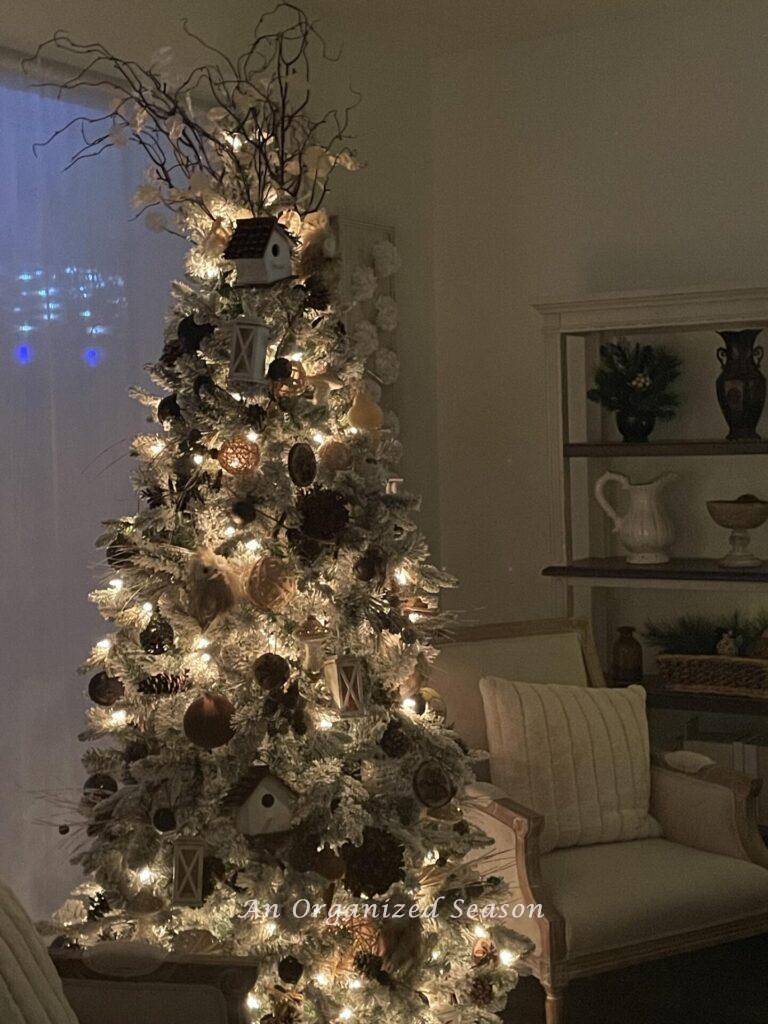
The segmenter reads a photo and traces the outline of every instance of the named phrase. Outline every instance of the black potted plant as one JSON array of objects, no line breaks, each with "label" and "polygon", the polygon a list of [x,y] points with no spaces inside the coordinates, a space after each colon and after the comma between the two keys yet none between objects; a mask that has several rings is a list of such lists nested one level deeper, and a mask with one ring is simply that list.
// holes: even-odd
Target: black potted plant
[{"label": "black potted plant", "polygon": [[616,413],[617,426],[625,442],[646,442],[657,420],[671,420],[679,403],[679,396],[671,387],[680,374],[681,360],[667,350],[637,343],[632,346],[622,341],[603,344],[600,348],[600,364],[595,374],[594,386],[586,393],[589,399]]}]

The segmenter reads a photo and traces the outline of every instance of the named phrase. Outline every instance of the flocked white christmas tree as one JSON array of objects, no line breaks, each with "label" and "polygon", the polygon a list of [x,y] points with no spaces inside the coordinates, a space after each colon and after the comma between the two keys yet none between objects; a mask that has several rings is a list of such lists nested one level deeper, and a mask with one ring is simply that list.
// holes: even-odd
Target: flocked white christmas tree
[{"label": "flocked white christmas tree", "polygon": [[104,582],[91,596],[111,628],[90,654],[85,788],[71,832],[87,879],[54,916],[58,943],[86,947],[127,938],[187,954],[218,952],[257,960],[258,978],[247,1000],[253,1019],[285,1024],[300,1020],[416,1021],[492,1019],[517,979],[514,964],[525,945],[501,924],[455,916],[455,898],[489,908],[505,894],[482,854],[489,841],[461,812],[462,794],[473,778],[470,758],[428,679],[434,639],[448,619],[438,610],[438,591],[452,581],[428,562],[427,548],[411,517],[418,501],[399,487],[396,419],[380,408],[381,390],[397,376],[397,357],[386,341],[397,321],[386,283],[399,264],[394,246],[381,239],[354,273],[343,301],[334,227],[323,207],[331,173],[358,166],[346,143],[348,110],[316,116],[309,88],[309,51],[322,43],[302,11],[287,3],[259,21],[244,55],[232,60],[209,50],[212,60],[181,76],[164,50],[146,68],[59,33],[50,44],[89,67],[64,83],[68,90],[98,82],[116,95],[109,114],[71,122],[82,140],[72,162],[112,145],[138,142],[150,163],[134,199],[150,228],[182,234],[189,242],[185,280],[175,283],[162,352],[148,373],[160,392],[135,389],[154,427],[132,443],[140,512],[106,524]]}]

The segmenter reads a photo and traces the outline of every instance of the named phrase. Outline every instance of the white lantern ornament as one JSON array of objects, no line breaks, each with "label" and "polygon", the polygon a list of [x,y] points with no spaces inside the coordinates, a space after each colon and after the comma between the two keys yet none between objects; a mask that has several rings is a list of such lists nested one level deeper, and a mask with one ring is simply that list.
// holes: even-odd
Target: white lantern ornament
[{"label": "white lantern ornament", "polygon": [[231,322],[231,348],[229,370],[229,384],[245,388],[266,383],[266,359],[270,333],[268,326],[262,321],[242,318]]},{"label": "white lantern ornament", "polygon": [[325,659],[325,642],[331,631],[325,626],[313,615],[309,615],[293,634],[295,639],[304,645],[305,650],[301,665],[309,675],[319,675],[323,670]]},{"label": "white lantern ornament", "polygon": [[173,847],[173,904],[180,906],[200,906],[203,901],[204,862],[206,846],[205,840],[193,838],[183,838],[176,841]]},{"label": "white lantern ornament", "polygon": [[361,717],[364,713],[366,669],[365,661],[362,657],[346,654],[326,661],[323,667],[324,680],[342,717]]}]

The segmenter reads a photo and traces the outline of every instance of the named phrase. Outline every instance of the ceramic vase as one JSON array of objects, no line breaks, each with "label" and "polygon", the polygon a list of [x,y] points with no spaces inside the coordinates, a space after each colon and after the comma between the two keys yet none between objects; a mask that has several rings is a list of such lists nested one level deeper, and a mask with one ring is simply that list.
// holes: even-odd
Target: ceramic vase
[{"label": "ceramic vase", "polygon": [[763,356],[763,348],[753,345],[761,329],[746,329],[737,331],[718,332],[726,345],[716,350],[722,369],[716,383],[718,401],[729,428],[727,440],[760,440],[756,430],[766,399],[766,380],[759,367]]},{"label": "ceramic vase", "polygon": [[655,417],[647,414],[638,413],[626,410],[619,410],[616,414],[616,425],[625,443],[632,443],[647,442],[650,435],[655,425]]},{"label": "ceramic vase", "polygon": [[612,679],[614,683],[630,683],[641,682],[643,678],[643,659],[642,646],[634,635],[634,628],[630,626],[623,626],[618,628],[618,636],[613,646],[612,657]]}]

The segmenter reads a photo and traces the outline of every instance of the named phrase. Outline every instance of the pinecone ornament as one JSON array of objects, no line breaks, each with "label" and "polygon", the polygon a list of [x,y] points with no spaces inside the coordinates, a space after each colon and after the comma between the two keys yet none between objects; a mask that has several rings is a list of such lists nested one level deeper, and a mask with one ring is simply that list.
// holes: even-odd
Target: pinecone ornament
[{"label": "pinecone ornament", "polygon": [[383,958],[379,955],[367,952],[358,952],[355,956],[353,962],[355,970],[371,980],[379,982],[380,984],[387,985],[391,984],[391,977],[383,968]]},{"label": "pinecone ornament", "polygon": [[104,890],[89,897],[87,909],[87,916],[89,921],[101,920],[111,909]]},{"label": "pinecone ornament", "polygon": [[323,542],[335,542],[340,538],[346,527],[349,520],[349,511],[342,496],[337,492],[322,487],[315,487],[299,495],[297,507],[301,522],[301,528],[304,534],[312,539]]},{"label": "pinecone ornament", "polygon": [[470,989],[470,997],[473,1003],[480,1007],[484,1007],[488,1006],[494,1001],[495,995],[492,983],[487,977],[480,975],[473,979]]},{"label": "pinecone ornament", "polygon": [[138,692],[145,695],[152,695],[165,696],[178,694],[186,690],[190,685],[189,675],[186,671],[180,674],[168,673],[161,673],[145,677],[137,683]]}]

